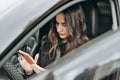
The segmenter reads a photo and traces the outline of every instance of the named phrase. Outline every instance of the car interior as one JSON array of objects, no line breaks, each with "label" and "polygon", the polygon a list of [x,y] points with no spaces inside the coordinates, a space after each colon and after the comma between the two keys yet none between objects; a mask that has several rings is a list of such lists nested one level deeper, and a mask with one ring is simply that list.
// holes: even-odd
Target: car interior
[{"label": "car interior", "polygon": [[[87,34],[90,40],[91,40],[106,32],[110,30],[112,30],[113,19],[112,18],[111,6],[109,2],[109,0],[96,0],[92,2],[87,1],[79,3],[77,4],[81,4],[84,12],[85,13],[87,28]],[[39,52],[40,45],[40,41],[42,37],[43,36],[48,33],[49,29],[49,26],[47,26],[51,23],[49,22],[47,22],[43,27],[32,35],[20,48],[20,50],[22,50],[28,53],[33,57],[35,56],[35,54]],[[4,66],[5,71],[9,73],[7,73],[8,75],[6,76],[12,76],[12,75],[20,74],[23,75],[21,76],[19,75],[16,77],[21,77],[22,79],[25,74],[24,75],[24,71],[21,67],[17,59],[20,55],[16,52],[11,58],[10,61],[7,62]],[[85,70],[82,74],[78,75],[74,80],[86,80],[90,79],[88,80],[93,80],[93,78],[95,74],[97,68],[98,68],[96,65],[95,67],[89,70],[90,69]],[[115,72],[111,73],[110,76],[111,78],[111,74],[113,77],[115,73],[117,77],[118,72],[120,72],[119,70],[115,70]],[[101,79],[102,80],[108,80],[108,76]],[[16,79],[15,75],[14,77],[13,75],[14,78],[15,79]],[[11,67],[12,65],[12,69]],[[6,73],[4,74],[6,75]]]},{"label": "car interior", "polygon": [[[108,31],[108,30],[112,29],[112,15],[109,1],[105,0],[101,0],[96,3],[92,2],[94,3],[89,4],[89,3],[90,2],[81,4],[83,5],[83,9],[86,17],[86,21],[88,30],[86,31],[89,33],[87,33],[90,39],[95,38],[97,36],[98,36],[103,33]],[[104,21],[103,19],[104,17]]]}]

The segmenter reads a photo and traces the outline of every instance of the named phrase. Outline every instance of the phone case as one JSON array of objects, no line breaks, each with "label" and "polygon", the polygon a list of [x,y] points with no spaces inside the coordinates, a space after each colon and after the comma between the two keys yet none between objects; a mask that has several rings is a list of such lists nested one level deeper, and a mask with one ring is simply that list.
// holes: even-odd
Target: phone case
[{"label": "phone case", "polygon": [[21,50],[17,51],[24,57],[29,64],[35,64],[35,62],[31,56],[27,53]]}]

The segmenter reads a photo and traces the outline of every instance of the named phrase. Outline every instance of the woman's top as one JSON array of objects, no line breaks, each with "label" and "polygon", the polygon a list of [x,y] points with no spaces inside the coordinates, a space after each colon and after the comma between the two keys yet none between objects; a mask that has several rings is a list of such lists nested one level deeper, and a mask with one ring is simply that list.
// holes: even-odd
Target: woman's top
[{"label": "woman's top", "polygon": [[[56,63],[59,59],[59,58],[66,54],[65,52],[67,44],[62,42],[63,41],[59,42],[59,43],[55,52],[53,52],[49,55],[48,55],[50,48],[51,50],[52,45],[50,41],[48,40],[48,36],[47,35],[43,36],[43,37],[41,41],[41,46],[39,51],[40,57],[39,55],[39,59],[37,63],[39,65],[42,67],[45,67],[49,64],[55,61]],[[89,41],[88,37],[86,35],[81,39],[81,43],[79,44],[78,45],[76,48]]]},{"label": "woman's top", "polygon": [[39,59],[37,63],[39,65],[42,67],[45,67],[49,64],[55,61],[56,61],[57,57],[59,58],[63,56],[65,51],[65,43],[60,43],[57,47],[55,54],[53,53],[49,55],[45,53],[48,53],[52,46],[51,42],[49,41],[47,35],[43,36],[43,37],[41,41],[41,45],[39,53],[40,54]]},{"label": "woman's top", "polygon": [[[51,63],[53,62],[57,62],[59,59],[61,57],[67,53],[65,53],[66,47],[67,44],[66,43],[62,43],[62,41],[60,42],[59,43],[55,52],[52,52],[49,56],[48,53],[52,46],[51,42],[48,40],[48,36],[46,35],[42,37],[41,42],[41,46],[39,52],[39,56],[40,54],[39,59],[37,63],[39,66],[44,68],[45,67]],[[83,43],[82,41],[82,44],[78,45],[78,47],[83,44],[89,41],[89,40],[86,35],[83,40],[82,38]],[[28,76],[25,72],[25,75],[22,75],[26,78],[32,75],[33,74],[29,75]],[[35,73],[34,71],[33,75]]]}]

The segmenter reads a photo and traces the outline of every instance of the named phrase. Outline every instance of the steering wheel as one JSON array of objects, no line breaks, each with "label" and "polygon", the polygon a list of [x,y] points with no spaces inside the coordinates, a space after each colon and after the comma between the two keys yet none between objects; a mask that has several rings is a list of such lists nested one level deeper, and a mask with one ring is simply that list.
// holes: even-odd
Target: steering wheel
[{"label": "steering wheel", "polygon": [[[24,80],[25,73],[24,72],[24,71],[21,66],[18,60],[19,54],[17,53],[13,55],[10,60],[5,63],[3,67],[3,68],[10,76],[13,80]],[[33,57],[38,50],[39,48],[39,41],[40,43],[39,36],[39,31],[37,32],[28,39],[27,42],[24,43],[24,44],[20,49],[28,53]]]}]

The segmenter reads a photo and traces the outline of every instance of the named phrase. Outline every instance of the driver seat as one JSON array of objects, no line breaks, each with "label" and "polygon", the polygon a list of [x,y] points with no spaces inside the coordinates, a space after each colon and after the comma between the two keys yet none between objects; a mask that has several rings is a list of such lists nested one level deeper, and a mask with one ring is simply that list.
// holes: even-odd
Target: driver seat
[{"label": "driver seat", "polygon": [[85,3],[83,7],[84,12],[86,20],[87,32],[87,36],[88,36],[90,40],[97,36],[98,34],[98,11],[96,6],[94,5],[90,5],[89,3],[87,4]]}]

